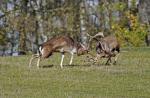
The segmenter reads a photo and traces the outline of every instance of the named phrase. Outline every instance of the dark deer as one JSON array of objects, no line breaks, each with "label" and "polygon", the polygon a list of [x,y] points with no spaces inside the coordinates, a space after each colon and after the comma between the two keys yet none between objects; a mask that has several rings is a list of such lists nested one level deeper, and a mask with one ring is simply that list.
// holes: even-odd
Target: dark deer
[{"label": "dark deer", "polygon": [[45,42],[39,47],[38,54],[32,55],[32,58],[30,60],[29,67],[31,67],[31,62],[32,64],[33,59],[38,58],[37,65],[38,69],[39,67],[39,65],[41,58],[45,58],[44,59],[49,57],[55,52],[59,52],[63,55],[62,56],[60,64],[61,68],[63,68],[63,64],[64,56],[65,53],[70,53],[71,55],[70,63],[69,64],[71,65],[73,60],[73,56],[75,53],[79,56],[80,55],[82,55],[88,52],[88,49],[82,44],[77,42],[72,38],[68,36],[56,36],[58,37],[54,37],[49,40],[46,42]]},{"label": "dark deer", "polygon": [[[88,34],[88,37],[89,35],[91,39],[90,40],[91,42],[94,38],[97,42],[96,49],[96,56],[93,56],[93,54],[90,54],[91,57],[88,56],[88,59],[93,59],[88,61],[90,61],[97,62],[99,58],[108,58],[107,63],[106,61],[106,65],[112,62],[111,59],[113,57],[115,57],[115,59],[114,63],[115,65],[118,58],[120,51],[120,45],[118,41],[115,36],[109,35],[111,36],[104,37],[103,32],[100,32],[94,36],[92,36]],[[96,37],[97,37],[99,36],[102,38],[100,39],[96,39]],[[118,53],[115,52],[117,51]]]}]

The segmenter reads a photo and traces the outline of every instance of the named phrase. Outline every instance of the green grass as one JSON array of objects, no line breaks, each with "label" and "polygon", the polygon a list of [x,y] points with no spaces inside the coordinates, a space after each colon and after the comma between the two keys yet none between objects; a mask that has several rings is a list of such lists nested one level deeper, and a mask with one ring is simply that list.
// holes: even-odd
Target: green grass
[{"label": "green grass", "polygon": [[64,68],[62,70],[59,65],[61,59],[60,54],[54,55],[50,58],[41,62],[42,68],[38,69],[37,70],[35,62],[31,68],[28,67],[28,63],[31,56],[7,57],[0,57],[0,98],[150,98],[150,48],[127,48],[122,50],[127,52],[122,52],[118,61],[118,64],[113,66],[104,66],[102,62],[98,65],[91,65],[88,63],[82,61],[85,56],[77,57],[73,60],[73,66],[66,65],[69,63],[70,55],[65,56]]}]

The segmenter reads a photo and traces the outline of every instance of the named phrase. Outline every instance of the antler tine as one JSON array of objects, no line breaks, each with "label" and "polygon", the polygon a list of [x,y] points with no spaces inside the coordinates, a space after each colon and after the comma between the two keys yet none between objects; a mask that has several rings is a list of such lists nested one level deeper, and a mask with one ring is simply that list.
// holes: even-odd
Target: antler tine
[{"label": "antler tine", "polygon": [[92,37],[94,38],[98,36],[104,37],[104,36],[103,32],[98,32],[97,34]]},{"label": "antler tine", "polygon": [[104,36],[103,32],[98,32],[97,34],[93,36],[87,33],[86,32],[87,36],[91,37],[90,38],[89,41],[93,41],[91,40],[95,38],[98,36],[104,37]]},{"label": "antler tine", "polygon": [[97,34],[93,36],[87,33],[86,32],[87,36],[91,37],[90,38],[89,41],[88,49],[90,46],[90,42],[91,44],[92,40],[98,36],[104,37],[104,36],[103,32],[98,32]]},{"label": "antler tine", "polygon": [[92,37],[94,36],[89,35],[91,34],[85,33],[88,35],[86,36]]},{"label": "antler tine", "polygon": [[92,36],[88,33],[85,34],[89,37],[90,37],[89,41],[88,48],[89,49],[91,41],[92,41],[93,37],[94,36]]}]

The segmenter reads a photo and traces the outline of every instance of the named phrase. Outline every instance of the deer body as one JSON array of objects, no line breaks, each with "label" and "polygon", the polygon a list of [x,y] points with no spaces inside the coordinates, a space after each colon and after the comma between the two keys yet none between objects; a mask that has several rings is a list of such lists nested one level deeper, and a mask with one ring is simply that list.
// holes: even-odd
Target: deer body
[{"label": "deer body", "polygon": [[80,44],[72,39],[71,37],[67,36],[60,36],[52,38],[51,39],[44,43],[39,47],[39,51],[38,55],[32,56],[31,60],[30,61],[29,66],[31,66],[32,61],[34,58],[38,58],[37,67],[39,67],[39,63],[41,58],[47,58],[51,56],[54,52],[60,52],[62,55],[61,61],[60,65],[62,69],[63,68],[63,64],[64,54],[66,53],[70,53],[71,55],[70,64],[69,62],[70,66],[72,64],[73,56],[76,52],[78,54],[76,55],[81,55],[85,53],[86,51],[87,53],[87,49],[83,46],[85,45]]},{"label": "deer body", "polygon": [[[109,36],[105,37],[98,41],[96,48],[97,56],[96,60],[98,58],[102,58],[103,57],[108,58],[107,62],[106,63],[107,65],[110,61],[111,64],[111,57],[115,57],[116,56],[114,64],[115,62],[116,64],[116,60],[117,61],[120,50],[120,45],[116,38],[117,37],[112,36]],[[118,52],[117,56],[115,52],[116,51]]]}]

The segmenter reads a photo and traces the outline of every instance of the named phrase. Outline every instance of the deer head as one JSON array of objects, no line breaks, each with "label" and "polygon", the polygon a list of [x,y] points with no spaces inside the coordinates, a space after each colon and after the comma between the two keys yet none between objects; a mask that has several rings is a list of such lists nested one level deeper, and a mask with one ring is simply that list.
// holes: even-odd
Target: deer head
[{"label": "deer head", "polygon": [[84,45],[82,43],[78,43],[77,50],[77,55],[82,55],[88,53],[88,48]]}]

